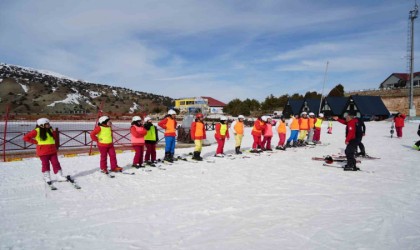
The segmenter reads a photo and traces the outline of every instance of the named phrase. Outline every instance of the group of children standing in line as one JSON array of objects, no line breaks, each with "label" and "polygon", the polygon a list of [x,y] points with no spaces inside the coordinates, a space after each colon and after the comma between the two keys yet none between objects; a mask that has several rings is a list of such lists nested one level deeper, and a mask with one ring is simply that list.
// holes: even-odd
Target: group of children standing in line
[{"label": "group of children standing in line", "polygon": [[[269,116],[259,117],[254,123],[251,134],[254,140],[251,152],[255,153],[267,150],[271,151],[271,141],[274,134],[273,126],[279,137],[279,141],[275,149],[284,150],[289,146],[297,146],[309,143],[317,143],[320,139],[320,132],[323,119],[322,113],[317,119],[312,112],[307,118],[306,112],[302,112],[300,119],[297,115],[290,118],[289,126],[292,132],[285,146],[287,122],[282,115],[278,123]],[[57,155],[56,136],[47,118],[39,118],[37,122],[36,128],[24,136],[23,140],[37,145],[36,151],[42,162],[42,173],[46,182],[50,182],[50,162],[58,181],[67,181],[66,177],[63,175]],[[139,116],[133,116],[130,129],[131,141],[134,152],[132,167],[137,168],[144,167],[143,164],[154,166],[156,162],[156,146],[159,140],[157,127],[153,125],[151,118],[147,116],[143,119]],[[108,174],[107,162],[109,157],[111,172],[119,172],[124,169],[118,166],[113,140],[112,123],[108,116],[100,116],[97,125],[90,134],[92,141],[96,142],[100,155],[100,169],[103,173]],[[237,120],[233,121],[229,128],[227,117],[223,116],[215,126],[215,139],[217,143],[215,157],[223,157],[225,141],[230,138],[229,129],[231,129],[235,138],[235,154],[243,154],[240,150],[244,133],[244,115],[239,115]],[[169,110],[166,116],[157,125],[164,129],[165,143],[165,153],[164,160],[170,162],[177,160],[174,156],[175,151],[176,133],[177,123],[175,110]],[[195,145],[192,160],[202,161],[201,153],[203,142],[206,138],[206,131],[203,114],[198,113],[191,125],[190,135]]]}]

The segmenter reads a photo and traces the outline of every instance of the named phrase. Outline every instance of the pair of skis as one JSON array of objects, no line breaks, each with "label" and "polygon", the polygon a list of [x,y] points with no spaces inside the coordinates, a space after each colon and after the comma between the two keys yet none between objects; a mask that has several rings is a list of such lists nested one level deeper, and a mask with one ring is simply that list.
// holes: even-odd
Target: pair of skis
[{"label": "pair of skis", "polygon": [[[76,189],[81,189],[81,187],[73,180],[75,179],[72,179],[70,175],[67,175],[66,177],[67,181],[65,182],[71,183],[72,186]],[[53,181],[49,181],[48,183],[47,181],[47,184],[51,190],[58,190],[58,188],[51,182]]]}]

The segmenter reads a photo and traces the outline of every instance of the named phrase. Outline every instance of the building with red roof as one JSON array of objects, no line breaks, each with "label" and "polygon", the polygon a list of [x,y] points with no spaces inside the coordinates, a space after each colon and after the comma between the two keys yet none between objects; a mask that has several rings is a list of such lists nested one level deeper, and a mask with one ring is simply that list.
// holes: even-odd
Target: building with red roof
[{"label": "building with red roof", "polygon": [[[410,74],[406,73],[393,73],[381,83],[379,88],[383,89],[384,88],[400,88],[409,87],[410,85]],[[420,86],[420,72],[416,72],[414,73],[413,74],[413,84],[416,88]]]}]

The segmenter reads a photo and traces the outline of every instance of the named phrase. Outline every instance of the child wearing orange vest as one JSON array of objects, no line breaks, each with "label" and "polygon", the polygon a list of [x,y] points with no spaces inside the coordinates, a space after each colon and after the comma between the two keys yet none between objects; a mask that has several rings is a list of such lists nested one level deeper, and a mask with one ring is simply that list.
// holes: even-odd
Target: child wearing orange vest
[{"label": "child wearing orange vest", "polygon": [[251,153],[258,153],[262,151],[260,148],[261,148],[261,137],[264,130],[266,126],[264,121],[263,121],[262,117],[259,117],[254,123],[253,130],[252,128],[251,134],[253,137],[253,143]]},{"label": "child wearing orange vest", "polygon": [[134,155],[132,167],[139,169],[140,168],[145,167],[141,164],[143,164],[143,158],[145,141],[144,137],[147,133],[147,131],[143,126],[141,122],[141,117],[137,116],[132,117],[131,129],[130,127],[131,140],[132,146],[135,151],[135,155]]},{"label": "child wearing orange vest", "polygon": [[302,111],[301,116],[299,119],[299,131],[300,129],[298,140],[298,146],[305,146],[305,140],[308,134],[309,129],[310,127],[309,123],[309,119],[307,116],[307,112],[303,112]]},{"label": "child wearing orange vest", "polygon": [[287,147],[291,147],[290,143],[293,142],[293,147],[296,147],[297,145],[299,130],[299,125],[298,116],[296,113],[294,116],[292,115],[289,122],[289,126],[291,131],[291,133],[287,141],[286,146]]},{"label": "child wearing orange vest", "polygon": [[272,127],[276,124],[275,120],[274,122],[270,116],[263,116],[263,122],[265,119],[266,124],[265,124],[266,126],[263,132],[263,140],[261,144],[261,149],[264,151],[272,151],[271,146],[271,140],[273,136],[273,134]]},{"label": "child wearing orange vest", "polygon": [[215,138],[217,142],[218,146],[216,150],[216,152],[215,156],[218,157],[223,157],[224,155],[224,149],[225,139],[229,139],[230,138],[227,123],[227,117],[223,116],[220,118],[220,122],[216,124],[215,131]]},{"label": "child wearing orange vest", "polygon": [[40,158],[42,165],[42,171],[45,182],[51,185],[50,170],[50,162],[52,166],[54,173],[56,176],[57,181],[67,181],[67,178],[63,176],[61,166],[58,159],[56,141],[55,142],[56,135],[53,131],[47,118],[39,118],[37,122],[36,128],[25,135],[24,134],[23,140],[32,144],[36,144],[36,155]]},{"label": "child wearing orange vest", "polygon": [[98,121],[98,126],[96,126],[94,130],[90,133],[90,136],[93,141],[97,142],[97,146],[100,152],[100,167],[101,171],[105,174],[109,174],[107,167],[107,157],[109,154],[111,169],[112,172],[120,172],[124,169],[120,167],[117,164],[116,154],[113,142],[112,128],[112,124],[108,116],[101,116]]},{"label": "child wearing orange vest", "polygon": [[238,120],[236,120],[231,124],[231,128],[235,137],[235,153],[238,154],[242,154],[242,152],[240,150],[241,145],[244,134],[244,118],[246,118],[242,115],[238,115]]},{"label": "child wearing orange vest", "polygon": [[309,128],[308,135],[306,140],[306,144],[312,144],[310,145],[316,144],[313,141],[314,134],[315,124],[317,118],[316,118],[314,113],[312,112],[310,112],[309,115]]},{"label": "child wearing orange vest", "polygon": [[207,139],[206,138],[206,134],[205,125],[203,121],[204,117],[202,113],[198,113],[197,112],[195,121],[191,123],[191,129],[190,131],[191,139],[194,140],[195,146],[195,148],[192,159],[199,161],[202,161],[203,159],[200,155],[202,150],[203,140]]},{"label": "child wearing orange vest", "polygon": [[172,109],[168,111],[168,113],[163,120],[161,120],[157,125],[166,130],[164,134],[165,138],[165,155],[164,160],[169,161],[167,162],[172,162],[176,159],[174,159],[174,155],[176,143],[176,127],[177,129],[176,112]]},{"label": "child wearing orange vest", "polygon": [[281,150],[285,150],[284,144],[285,142],[287,129],[286,126],[288,124],[286,124],[284,116],[283,115],[280,117],[280,121],[277,122],[276,127],[276,131],[278,132],[279,138],[279,142],[276,148],[276,149]]}]

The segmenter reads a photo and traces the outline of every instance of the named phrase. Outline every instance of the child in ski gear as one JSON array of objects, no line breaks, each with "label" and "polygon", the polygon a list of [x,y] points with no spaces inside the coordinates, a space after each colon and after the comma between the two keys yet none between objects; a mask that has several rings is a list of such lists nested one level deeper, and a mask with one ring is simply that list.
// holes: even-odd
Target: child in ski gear
[{"label": "child in ski gear", "polygon": [[195,143],[195,147],[192,159],[199,161],[202,161],[203,159],[200,155],[202,150],[203,140],[207,139],[206,138],[206,132],[205,125],[203,121],[204,117],[202,113],[197,113],[196,116],[195,121],[191,123],[191,128],[190,132],[191,138],[194,142]]},{"label": "child in ski gear", "polygon": [[315,144],[322,143],[320,142],[321,130],[322,124],[324,116],[323,112],[322,114],[321,112],[318,117],[317,119],[316,117],[316,121],[314,125],[314,130],[313,141]]},{"label": "child in ski gear", "polygon": [[148,116],[144,118],[144,122],[145,122],[143,126],[147,131],[146,135],[144,136],[146,149],[145,158],[145,163],[149,165],[153,165],[156,161],[156,145],[159,141],[158,136],[158,132],[157,128],[153,125],[152,120],[149,116]]},{"label": "child in ski gear", "polygon": [[218,146],[216,150],[216,152],[215,156],[223,156],[224,154],[223,150],[224,150],[225,139],[229,139],[230,138],[227,123],[227,117],[223,116],[221,117],[220,118],[220,122],[216,124],[215,129],[215,138],[217,142]]},{"label": "child in ski gear", "polygon": [[263,132],[263,140],[261,144],[261,149],[264,151],[272,151],[271,146],[271,140],[273,136],[273,134],[272,127],[276,124],[275,120],[274,122],[270,116],[263,116],[262,119],[266,122],[265,126],[266,126]]},{"label": "child in ski gear", "polygon": [[144,128],[142,123],[141,122],[141,117],[137,116],[132,117],[131,129],[130,127],[131,140],[132,146],[135,152],[135,155],[134,155],[132,167],[137,168],[137,169],[143,167],[143,160],[144,148],[145,140],[144,136],[147,134],[147,130]]},{"label": "child in ski gear", "polygon": [[312,112],[310,112],[309,115],[309,126],[308,135],[306,140],[306,144],[315,144],[313,143],[314,129],[315,123],[317,119],[315,116],[316,115]]},{"label": "child in ski gear", "polygon": [[398,138],[402,138],[403,134],[404,121],[406,117],[406,115],[405,114],[397,113],[394,118],[395,127],[397,136]]},{"label": "child in ski gear", "polygon": [[277,123],[276,126],[276,130],[279,136],[279,142],[276,148],[277,149],[281,150],[285,150],[284,143],[285,143],[287,128],[286,130],[287,123],[286,125],[285,119],[283,115],[281,115],[280,119]]},{"label": "child in ski gear", "polygon": [[257,153],[263,151],[259,148],[262,148],[261,142],[261,137],[266,126],[264,121],[263,121],[262,117],[259,117],[254,123],[253,128],[251,132],[251,134],[253,137],[253,143],[251,153]]},{"label": "child in ski gear", "polygon": [[177,129],[176,113],[173,109],[169,110],[167,115],[158,124],[161,128],[165,129],[164,135],[165,137],[165,155],[164,160],[168,161],[169,162],[173,162],[174,160],[174,156],[176,141],[176,127]]},{"label": "child in ski gear", "polygon": [[56,134],[53,130],[50,125],[50,121],[46,118],[41,118],[37,120],[35,129],[24,135],[23,140],[29,143],[36,144],[36,155],[40,158],[42,166],[41,172],[42,171],[45,182],[51,183],[50,172],[50,162],[52,166],[53,171],[56,176],[57,181],[67,181],[66,177],[63,176],[62,169],[58,159],[57,153],[56,138]]},{"label": "child in ski gear", "polygon": [[239,115],[238,118],[238,120],[236,120],[231,124],[231,128],[235,137],[235,153],[238,154],[242,154],[242,152],[240,150],[241,145],[244,134],[244,121],[245,117],[243,115]]},{"label": "child in ski gear", "polygon": [[360,170],[356,165],[356,161],[355,156],[356,150],[362,136],[362,134],[358,119],[355,116],[355,111],[348,111],[348,113],[344,120],[340,119],[336,116],[333,117],[333,119],[341,123],[346,125],[346,137],[345,141],[346,147],[345,152],[347,160],[347,164],[344,168],[344,171],[355,171]]},{"label": "child in ski gear", "polygon": [[331,119],[329,119],[327,131],[328,134],[332,134],[333,123],[332,123]]},{"label": "child in ski gear", "polygon": [[299,121],[299,130],[298,145],[301,146],[305,146],[305,140],[308,134],[309,128],[309,119],[307,115],[307,112],[303,112],[302,111],[301,116],[298,121]]},{"label": "child in ski gear", "polygon": [[296,147],[297,145],[299,130],[299,126],[298,115],[296,114],[293,116],[292,114],[289,122],[289,127],[291,131],[291,133],[287,141],[286,146],[287,147],[291,147],[290,143],[293,142],[293,147]]},{"label": "child in ski gear", "polygon": [[123,169],[117,165],[116,153],[113,142],[112,125],[109,116],[101,116],[98,121],[98,124],[90,134],[91,140],[97,142],[97,146],[100,152],[100,168],[103,173],[108,174],[107,163],[107,157],[109,156],[111,168],[111,172],[121,172]]}]

